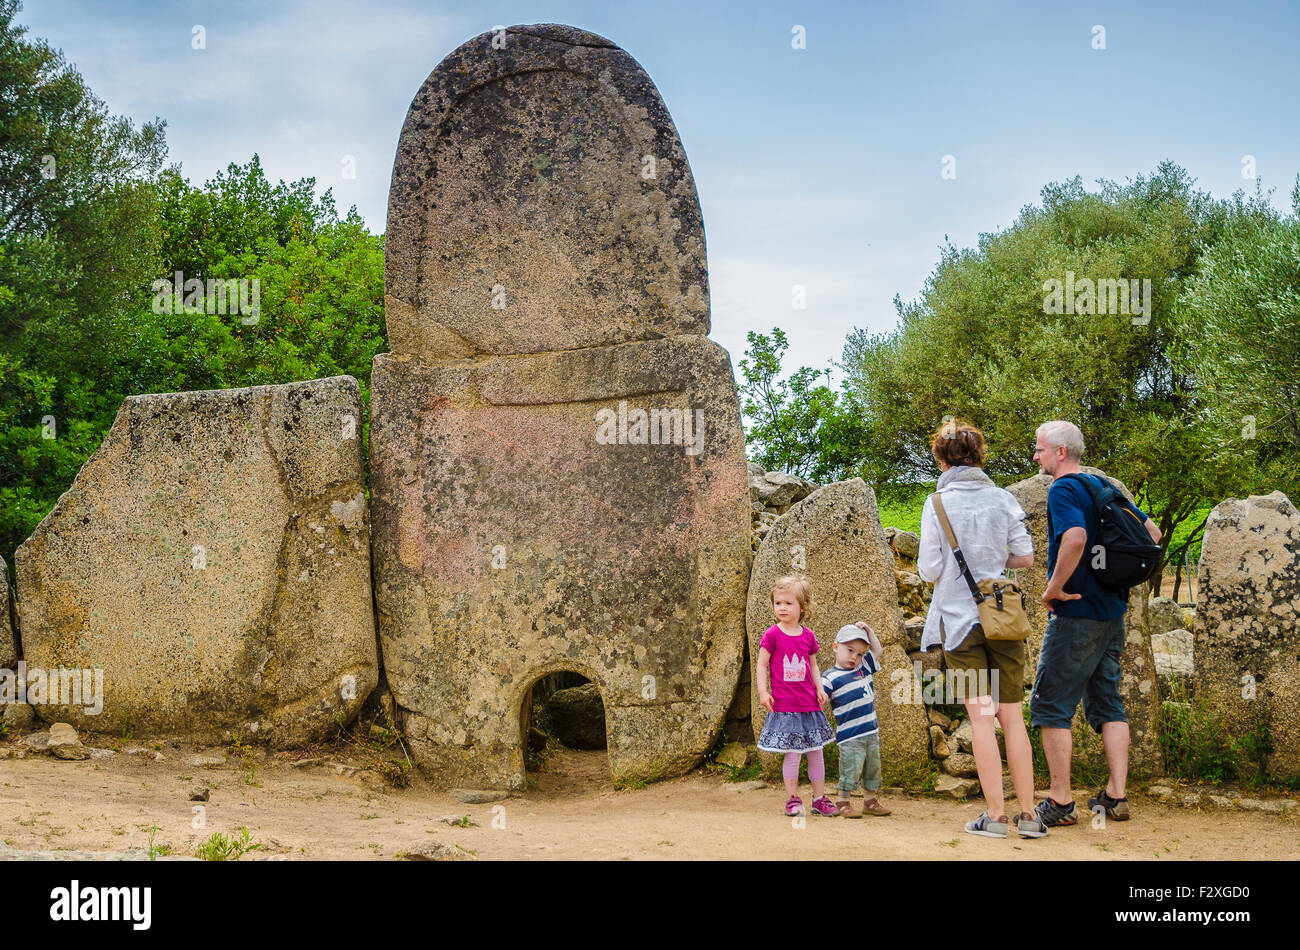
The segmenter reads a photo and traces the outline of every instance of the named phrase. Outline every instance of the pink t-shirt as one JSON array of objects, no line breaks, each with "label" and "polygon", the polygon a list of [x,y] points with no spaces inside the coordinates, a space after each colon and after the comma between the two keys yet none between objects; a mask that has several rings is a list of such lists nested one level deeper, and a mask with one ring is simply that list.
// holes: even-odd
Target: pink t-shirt
[{"label": "pink t-shirt", "polygon": [[816,684],[812,675],[811,667],[820,646],[810,628],[802,627],[799,636],[787,635],[774,623],[763,636],[759,646],[770,653],[769,679],[774,711],[781,712],[811,712],[819,709]]}]

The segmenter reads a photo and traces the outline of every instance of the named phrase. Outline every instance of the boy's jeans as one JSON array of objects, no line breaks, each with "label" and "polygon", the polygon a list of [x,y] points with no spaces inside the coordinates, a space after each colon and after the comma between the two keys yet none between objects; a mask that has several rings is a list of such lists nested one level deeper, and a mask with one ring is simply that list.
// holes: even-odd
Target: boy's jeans
[{"label": "boy's jeans", "polygon": [[863,787],[870,791],[877,791],[882,787],[881,764],[878,731],[869,734],[844,740],[837,743],[839,751],[839,789],[845,794],[856,791]]}]

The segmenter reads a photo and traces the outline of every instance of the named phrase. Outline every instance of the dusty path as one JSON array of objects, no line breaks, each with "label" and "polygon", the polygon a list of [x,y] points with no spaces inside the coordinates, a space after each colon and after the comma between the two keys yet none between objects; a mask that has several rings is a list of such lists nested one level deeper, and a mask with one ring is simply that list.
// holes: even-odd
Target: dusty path
[{"label": "dusty path", "polygon": [[[185,855],[216,831],[229,833],[244,825],[267,848],[242,859],[275,852],[285,859],[385,859],[431,838],[475,852],[480,859],[819,859],[848,841],[860,842],[862,858],[921,859],[1299,859],[1300,817],[1190,810],[1134,796],[1135,820],[1095,829],[1086,820],[1036,841],[983,839],[963,834],[960,826],[983,806],[925,797],[888,799],[893,817],[856,820],[809,818],[801,829],[780,814],[785,794],[778,788],[741,792],[726,789],[722,778],[700,773],[626,792],[611,789],[604,753],[565,752],[553,758],[527,795],[496,804],[467,805],[417,779],[409,789],[380,790],[321,767],[295,768],[287,755],[258,760],[251,785],[245,768],[234,757],[219,767],[187,766],[186,758],[203,750],[167,744],[160,762],[145,754],[76,762],[38,756],[0,761],[0,839],[15,849],[120,849],[149,846],[149,827],[157,825],[155,840]],[[212,785],[210,802],[189,802],[190,787],[204,781]],[[477,827],[448,826],[437,819],[466,813]],[[196,804],[204,804],[206,827],[191,828]]]}]

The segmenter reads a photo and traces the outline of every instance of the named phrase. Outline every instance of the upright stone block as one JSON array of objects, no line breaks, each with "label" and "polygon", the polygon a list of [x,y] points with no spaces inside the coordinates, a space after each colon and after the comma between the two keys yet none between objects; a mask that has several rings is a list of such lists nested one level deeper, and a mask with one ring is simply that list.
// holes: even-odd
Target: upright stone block
[{"label": "upright stone block", "polygon": [[10,592],[9,588],[7,567],[4,560],[0,557],[0,669],[14,666],[18,658],[18,645],[16,635],[11,623]]},{"label": "upright stone block", "polygon": [[[1242,740],[1252,737],[1251,745],[1267,736],[1273,750],[1264,764],[1280,779],[1300,778],[1300,513],[1281,491],[1269,495],[1227,500],[1216,507],[1207,520],[1198,571],[1199,595],[1194,632],[1195,678],[1198,697],[1223,715],[1227,735]],[[1246,770],[1259,763],[1243,760]]]},{"label": "upright stone block", "polygon": [[[816,659],[821,673],[834,666],[834,638],[841,626],[863,620],[877,631],[883,647],[882,669],[874,678],[876,708],[880,724],[882,765],[888,783],[918,779],[929,768],[928,733],[922,686],[905,652],[903,614],[897,603],[894,558],[885,539],[874,493],[859,477],[822,487],[794,506],[767,533],[754,560],[748,594],[747,625],[751,667],[757,671],[758,651],[763,634],[775,622],[771,602],[772,585],[779,576],[796,573],[810,577],[815,604],[814,615],[804,624],[814,631],[821,648]],[[758,701],[756,674],[752,694],[752,714],[755,738],[760,734],[768,711]]]},{"label": "upright stone block", "polygon": [[370,585],[368,517],[361,466],[359,389],[355,379],[338,377],[275,386],[128,397],[102,444],[16,556],[17,594],[29,691],[35,670],[102,670],[102,711],[49,694],[36,708],[40,716],[92,731],[184,736],[200,741],[222,741],[234,733],[283,745],[314,740],[354,715],[377,680],[377,652]]},{"label": "upright stone block", "polygon": [[580,673],[598,685],[605,708],[610,767],[615,781],[677,774],[693,766],[711,747],[734,693],[741,663],[749,523],[743,439],[734,379],[726,352],[709,340],[704,237],[692,177],[671,119],[648,77],[626,53],[597,36],[550,24],[484,34],[447,56],[412,101],[394,165],[385,257],[390,353],[376,357],[372,379],[371,455],[376,599],[386,672],[414,757],[444,782],[513,789],[525,786],[520,710],[538,677],[561,669]]}]

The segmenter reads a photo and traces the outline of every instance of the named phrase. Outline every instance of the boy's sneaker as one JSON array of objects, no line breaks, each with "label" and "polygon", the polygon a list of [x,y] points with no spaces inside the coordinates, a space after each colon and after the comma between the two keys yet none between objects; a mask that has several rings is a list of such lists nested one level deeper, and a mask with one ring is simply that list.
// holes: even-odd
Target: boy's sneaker
[{"label": "boy's sneaker", "polygon": [[805,814],[803,806],[802,800],[798,795],[793,795],[787,801],[785,807],[785,815],[792,817],[802,816]]},{"label": "boy's sneaker", "polygon": [[1027,838],[1040,838],[1047,835],[1047,827],[1039,817],[1026,813],[1021,813],[1018,818],[1017,829],[1020,836]]},{"label": "boy's sneaker", "polygon": [[828,817],[833,817],[838,815],[839,811],[831,800],[824,795],[813,800],[811,805],[814,815],[818,815]]},{"label": "boy's sneaker", "polygon": [[852,799],[843,799],[836,802],[836,806],[842,816],[851,819],[859,819],[863,817],[864,811],[861,802],[856,802]]},{"label": "boy's sneaker", "polygon": [[1077,823],[1077,812],[1073,801],[1063,806],[1050,797],[1036,805],[1036,816],[1046,827],[1069,826]]},{"label": "boy's sneaker", "polygon": [[1007,821],[995,821],[989,817],[986,810],[976,819],[965,824],[965,832],[975,835],[998,838],[1007,838],[1008,826]]},{"label": "boy's sneaker", "polygon": [[1129,820],[1130,816],[1128,801],[1126,797],[1116,799],[1109,796],[1103,787],[1096,796],[1088,800],[1089,809],[1095,812],[1103,809],[1108,818],[1118,821]]}]

